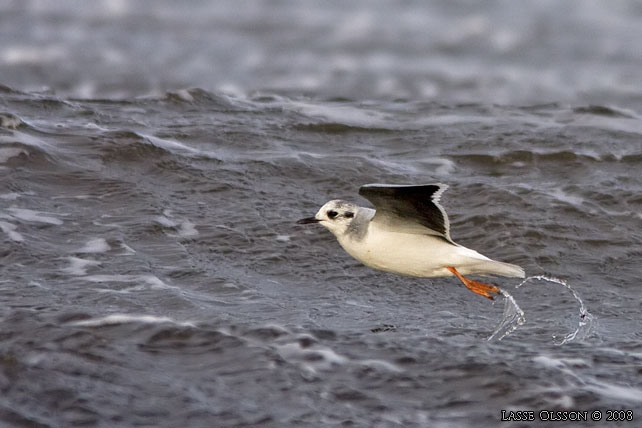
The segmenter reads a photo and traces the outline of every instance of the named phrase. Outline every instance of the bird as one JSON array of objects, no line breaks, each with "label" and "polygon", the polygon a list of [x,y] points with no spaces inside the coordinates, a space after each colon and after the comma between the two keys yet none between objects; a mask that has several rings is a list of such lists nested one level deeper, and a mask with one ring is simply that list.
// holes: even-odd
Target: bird
[{"label": "bird", "polygon": [[337,199],[325,203],[314,216],[298,220],[297,224],[320,224],[332,232],[347,253],[367,266],[379,270],[412,277],[440,277],[455,276],[471,291],[492,300],[502,292],[499,287],[467,278],[463,275],[496,275],[523,278],[526,274],[520,266],[490,259],[476,251],[455,243],[450,235],[450,223],[446,211],[440,204],[440,199],[448,186],[441,183],[415,185],[367,184],[360,187],[359,194],[372,203],[376,209],[359,206],[353,203]]}]

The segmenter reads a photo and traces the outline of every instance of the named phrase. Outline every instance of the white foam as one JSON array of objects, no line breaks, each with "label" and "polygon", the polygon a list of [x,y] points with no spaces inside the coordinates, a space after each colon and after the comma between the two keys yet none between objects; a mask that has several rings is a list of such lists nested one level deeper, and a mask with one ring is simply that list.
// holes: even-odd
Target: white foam
[{"label": "white foam", "polygon": [[87,268],[93,266],[97,266],[101,264],[100,262],[92,260],[88,260],[75,257],[67,257],[70,263],[70,265],[62,270],[68,274],[80,276],[87,274]]},{"label": "white foam", "polygon": [[139,134],[140,136],[145,138],[151,145],[167,150],[173,153],[180,153],[185,154],[202,156],[218,160],[218,158],[213,152],[200,150],[189,146],[180,142],[172,140],[166,139],[161,138],[150,135],[144,134]]},{"label": "white foam", "polygon": [[46,215],[40,212],[28,209],[14,207],[8,209],[11,213],[12,217],[22,220],[30,222],[36,222],[49,224],[56,225],[62,225],[63,221],[57,218]]},{"label": "white foam", "polygon": [[67,199],[87,200],[94,198],[96,196],[91,195],[81,194],[80,195],[66,196],[68,195],[60,196],[55,196],[51,198],[52,200]]},{"label": "white foam", "polygon": [[609,398],[617,402],[621,401],[636,402],[642,402],[642,390],[638,388],[613,384],[601,381],[593,380],[585,388],[605,397]]},{"label": "white foam", "polygon": [[[93,220],[92,223],[94,225],[103,227],[118,228],[122,228],[123,226],[117,223],[106,223],[95,220]],[[110,217],[112,216],[110,216],[102,215],[101,218]]]},{"label": "white foam", "polygon": [[580,196],[572,195],[566,192],[559,188],[556,188],[550,191],[550,195],[555,197],[558,200],[569,204],[575,206],[580,206],[584,203],[584,199]]},{"label": "white foam", "polygon": [[158,324],[169,323],[181,326],[190,327],[195,327],[195,324],[191,322],[179,322],[168,317],[163,317],[151,315],[116,314],[112,314],[106,316],[84,320],[74,321],[67,324],[69,325],[76,326],[93,327],[129,323],[135,323]]},{"label": "white foam", "polygon": [[[91,282],[101,283],[108,282],[133,283],[144,283],[140,285],[146,285],[153,289],[177,288],[165,283],[157,277],[153,275],[120,275],[116,274],[112,275],[104,274],[99,274],[95,275],[90,275],[82,277],[84,279]],[[140,286],[135,289],[141,289],[146,287]]]},{"label": "white foam", "polygon": [[164,213],[164,216],[159,216],[154,219],[156,222],[164,227],[171,228],[177,228],[177,234],[166,233],[168,236],[175,237],[192,237],[200,235],[197,229],[196,230],[195,224],[188,220],[184,220],[179,223],[176,222],[170,218],[171,214],[167,209]]},{"label": "white foam", "polygon": [[343,124],[350,126],[369,127],[388,127],[385,121],[389,116],[383,113],[361,107],[356,107],[345,105],[322,105],[307,103],[298,101],[289,103],[289,108],[294,107],[295,110],[310,117],[317,117],[332,122]]},{"label": "white foam", "polygon": [[416,163],[418,163],[421,167],[425,168],[429,168],[434,171],[437,175],[450,175],[456,170],[456,166],[455,162],[449,159],[437,157],[426,157],[428,158],[418,159]]},{"label": "white foam", "polygon": [[313,373],[319,370],[329,370],[336,365],[341,365],[347,362],[347,358],[326,347],[316,346],[309,348],[304,348],[298,343],[290,343],[276,346],[277,351],[285,360],[292,361],[300,361],[305,369]]},{"label": "white foam", "polygon": [[345,300],[344,303],[348,305],[363,308],[373,308],[373,306],[371,305],[365,304],[355,300],[349,299],[347,300]]},{"label": "white foam", "polygon": [[360,361],[360,364],[367,367],[378,370],[383,370],[396,373],[402,373],[404,370],[397,366],[389,362],[382,360],[371,359],[369,360],[364,360]]},{"label": "white foam", "polygon": [[124,249],[127,253],[128,254],[134,254],[137,252],[129,246],[123,242],[120,243],[122,249]]},{"label": "white foam", "polygon": [[560,369],[565,368],[569,366],[579,366],[588,367],[589,365],[587,361],[583,359],[579,358],[558,358],[552,357],[545,355],[539,355],[533,358],[533,362],[547,368],[556,368]]},{"label": "white foam", "polygon": [[102,127],[97,124],[93,122],[89,122],[87,123],[81,125],[81,126],[87,129],[96,130],[104,132],[106,132],[110,130],[107,128]]},{"label": "white foam", "polygon": [[533,358],[533,362],[546,368],[558,370],[567,376],[573,379],[579,384],[581,388],[616,401],[638,402],[642,402],[642,390],[637,388],[609,383],[590,377],[575,373],[572,367],[590,367],[588,362],[579,358],[560,358],[544,355],[540,355]]},{"label": "white foam", "polygon": [[195,225],[191,222],[188,220],[186,220],[181,223],[179,228],[178,231],[178,235],[181,237],[191,237],[199,235],[199,233],[195,227]]},{"label": "white foam", "polygon": [[21,195],[17,193],[13,192],[9,193],[3,194],[0,194],[0,199],[9,200],[14,200],[18,199]]},{"label": "white foam", "polygon": [[10,239],[16,242],[22,242],[24,241],[24,237],[19,233],[15,231],[18,227],[16,225],[8,222],[2,221],[0,221],[0,228],[3,232],[7,234],[9,238]]},{"label": "white foam", "polygon": [[176,223],[172,220],[164,216],[159,216],[154,218],[155,221],[162,226],[167,227],[175,227]]},{"label": "white foam", "polygon": [[[349,358],[339,354],[329,347],[321,346],[317,344],[310,347],[304,347],[298,342],[276,345],[276,349],[282,358],[291,362],[299,362],[304,369],[311,373],[315,373],[319,370],[331,370],[336,366],[345,364],[350,362]],[[405,370],[387,361],[375,359],[367,359],[353,362],[356,364],[377,370],[381,370],[396,373],[400,373]]]},{"label": "white foam", "polygon": [[193,102],[194,101],[194,97],[190,94],[189,90],[185,89],[179,89],[171,93],[183,101],[189,102]]},{"label": "white foam", "polygon": [[82,253],[101,253],[109,251],[111,248],[110,246],[104,238],[95,238],[89,240],[83,247],[75,252]]}]

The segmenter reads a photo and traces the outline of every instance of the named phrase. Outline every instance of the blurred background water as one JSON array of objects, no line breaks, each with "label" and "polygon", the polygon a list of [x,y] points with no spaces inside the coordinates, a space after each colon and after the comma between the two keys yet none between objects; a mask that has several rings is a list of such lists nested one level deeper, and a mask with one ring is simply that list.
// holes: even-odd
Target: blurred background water
[{"label": "blurred background water", "polygon": [[535,2],[491,1],[487,2],[455,1],[312,1],[254,0],[190,1],[180,6],[170,1],[148,1],[106,0],[100,1],[62,0],[58,2],[3,0],[0,33],[3,41],[0,53],[4,85],[29,90],[54,89],[58,94],[86,98],[160,94],[167,90],[196,87],[240,96],[252,91],[267,91],[325,98],[342,97],[359,100],[376,99],[412,99],[499,104],[532,104],[553,102],[612,103],[623,106],[639,106],[642,80],[639,73],[642,5],[636,1],[543,1]]},{"label": "blurred background water", "polygon": [[[500,421],[501,410],[631,410],[637,420],[642,416],[642,355],[640,270],[642,211],[640,164],[642,160],[642,4],[637,1],[283,1],[0,1],[0,423],[5,426],[372,426],[484,427],[525,425]],[[347,256],[327,231],[295,226],[294,220],[312,215],[326,200],[340,198],[368,204],[356,194],[361,183],[426,183],[438,181],[451,185],[442,201],[450,214],[453,239],[488,256],[523,266],[529,275],[547,274],[565,279],[582,298],[592,318],[579,335],[561,346],[556,338],[573,332],[582,321],[572,291],[549,281],[530,282],[516,290],[517,280],[497,278],[525,311],[526,322],[502,341],[486,341],[503,316],[503,301],[490,302],[465,290],[455,279],[413,279],[370,270]]]}]

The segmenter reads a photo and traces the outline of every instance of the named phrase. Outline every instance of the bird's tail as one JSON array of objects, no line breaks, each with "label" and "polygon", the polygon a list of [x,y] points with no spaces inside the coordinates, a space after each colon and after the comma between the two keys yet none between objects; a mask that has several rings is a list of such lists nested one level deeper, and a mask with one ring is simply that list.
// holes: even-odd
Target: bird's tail
[{"label": "bird's tail", "polygon": [[479,274],[486,275],[498,275],[508,277],[514,277],[525,278],[525,271],[521,267],[516,265],[498,261],[492,260],[485,260],[475,264],[474,270],[479,270]]}]

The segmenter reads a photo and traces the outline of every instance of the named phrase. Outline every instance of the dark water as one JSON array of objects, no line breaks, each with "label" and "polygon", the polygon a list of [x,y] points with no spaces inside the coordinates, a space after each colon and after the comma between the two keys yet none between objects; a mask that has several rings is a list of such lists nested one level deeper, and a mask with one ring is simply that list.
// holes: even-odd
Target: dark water
[{"label": "dark water", "polygon": [[[603,410],[602,422],[547,423],[551,426],[637,426],[642,416],[642,356],[640,262],[642,251],[642,54],[642,8],[638,2],[350,2],[134,2],[0,1],[0,425],[9,427],[132,426],[341,426],[512,427],[533,425],[499,421],[503,410]],[[370,270],[347,256],[327,231],[294,225],[329,199],[342,198],[365,204],[357,195],[359,185],[370,182],[421,183],[440,181],[451,185],[442,201],[450,214],[453,239],[490,257],[524,266],[528,275],[550,275],[567,280],[589,310],[590,322],[562,346],[559,338],[574,332],[583,320],[571,290],[552,282],[496,279],[524,309],[526,322],[503,340],[487,340],[503,317],[504,301],[491,302],[469,292],[456,279],[411,279]],[[606,409],[631,409],[635,421],[606,423]]]}]

